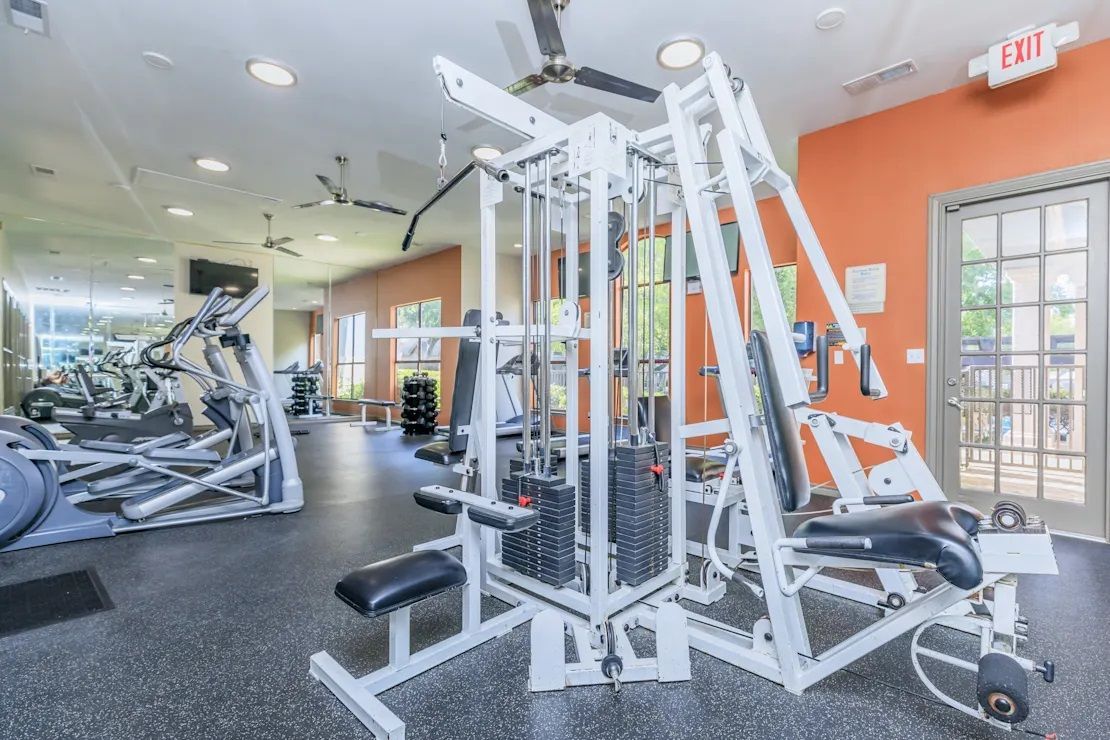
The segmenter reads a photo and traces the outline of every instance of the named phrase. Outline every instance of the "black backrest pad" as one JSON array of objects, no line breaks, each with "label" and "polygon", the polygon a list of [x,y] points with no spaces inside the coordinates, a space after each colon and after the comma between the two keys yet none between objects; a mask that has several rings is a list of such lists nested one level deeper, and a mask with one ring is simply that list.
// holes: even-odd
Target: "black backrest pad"
[{"label": "black backrest pad", "polygon": [[754,361],[757,380],[761,391],[765,425],[774,473],[774,480],[783,510],[789,513],[806,505],[810,499],[810,484],[797,423],[793,412],[785,403],[780,382],[775,370],[767,337],[762,331],[752,331],[750,335],[750,346]]},{"label": "black backrest pad", "polygon": [[[467,445],[467,435],[458,433],[461,426],[470,425],[474,395],[476,388],[481,340],[461,339],[460,343],[453,389],[448,442],[450,452],[464,452]],[[477,309],[468,309],[464,315],[463,326],[480,326],[481,312]],[[501,314],[497,312],[497,319],[502,319]]]}]

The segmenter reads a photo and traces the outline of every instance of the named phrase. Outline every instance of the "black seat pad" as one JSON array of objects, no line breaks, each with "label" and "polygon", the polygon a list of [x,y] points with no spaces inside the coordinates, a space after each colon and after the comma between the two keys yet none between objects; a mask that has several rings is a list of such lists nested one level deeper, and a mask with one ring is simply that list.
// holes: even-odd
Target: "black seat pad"
[{"label": "black seat pad", "polygon": [[724,462],[717,459],[700,456],[686,456],[686,480],[692,482],[705,482],[712,479],[720,477],[724,472],[726,466]]},{"label": "black seat pad", "polygon": [[930,501],[903,504],[877,509],[845,514],[820,516],[806,521],[795,530],[794,537],[802,538],[827,536],[866,537],[871,539],[873,549],[865,551],[837,550],[808,550],[812,552],[856,559],[882,561],[919,567],[933,565],[946,580],[961,589],[973,588],[983,580],[983,568],[971,540],[978,528],[980,513],[965,505],[941,501]]},{"label": "black seat pad", "polygon": [[360,568],[348,574],[335,587],[336,596],[365,616],[374,618],[464,585],[467,579],[465,568],[457,558],[439,549],[407,553]]},{"label": "black seat pad", "polygon": [[465,455],[465,450],[454,452],[450,451],[450,443],[446,440],[442,440],[429,443],[418,448],[415,454],[415,458],[441,465],[450,465],[461,461]]}]

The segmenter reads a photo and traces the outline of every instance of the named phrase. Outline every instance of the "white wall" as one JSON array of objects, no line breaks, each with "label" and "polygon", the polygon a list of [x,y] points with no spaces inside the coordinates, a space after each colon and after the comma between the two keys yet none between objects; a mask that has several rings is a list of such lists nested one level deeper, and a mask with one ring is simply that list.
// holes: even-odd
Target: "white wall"
[{"label": "white wall", "polygon": [[[194,259],[205,259],[215,262],[256,268],[259,272],[258,283],[271,288],[271,294],[255,308],[240,325],[241,331],[250,334],[252,341],[258,348],[268,367],[274,368],[274,350],[273,257],[266,254],[180,243],[174,243],[174,282],[175,320],[179,322],[195,314],[204,301],[205,296],[189,294],[189,260]],[[199,401],[200,389],[196,383],[188,379],[182,379],[187,401],[194,407],[194,416],[199,416],[202,407]],[[199,365],[206,368],[203,358],[201,341],[193,340],[186,345],[186,356]],[[235,376],[240,378],[230,349],[225,353]]]},{"label": "white wall", "polygon": [[[309,355],[309,337],[311,326],[312,311],[274,310],[274,360],[272,369],[277,370],[287,367],[297,361],[301,369],[307,368]],[[291,394],[291,375],[275,375],[275,383],[281,396],[285,397]]]}]

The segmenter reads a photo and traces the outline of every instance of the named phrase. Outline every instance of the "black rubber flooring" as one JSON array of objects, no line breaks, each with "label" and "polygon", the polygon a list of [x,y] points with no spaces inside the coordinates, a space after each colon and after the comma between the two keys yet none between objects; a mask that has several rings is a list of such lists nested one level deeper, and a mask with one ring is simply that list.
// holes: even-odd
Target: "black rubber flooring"
[{"label": "black rubber flooring", "polygon": [[[365,620],[333,596],[334,582],[354,567],[407,551],[414,543],[452,532],[452,519],[415,506],[410,493],[421,484],[454,482],[454,475],[411,456],[421,441],[365,432],[339,424],[322,424],[297,439],[308,504],[301,513],[133,534],[0,555],[0,586],[94,566],[117,608],[0,639],[0,738],[295,738],[370,737],[362,726],[308,671],[309,655],[324,648],[357,676],[386,663],[386,619]],[[526,626],[384,694],[382,698],[408,725],[409,738],[918,738],[1005,737],[1000,731],[906,693],[925,693],[908,663],[908,638],[898,639],[853,665],[858,675],[838,673],[799,696],[701,653],[692,654],[694,681],[675,684],[631,684],[616,696],[606,686],[535,695],[527,691],[529,635]],[[1110,606],[1110,546],[1061,537],[1055,540],[1062,576],[1022,578],[1021,605],[1032,623],[1025,656],[1057,661],[1056,684],[1032,681],[1034,710],[1026,726],[1068,738],[1109,737],[1110,643],[1105,637]],[[806,596],[807,618],[818,650],[872,621],[873,610],[814,593]],[[459,622],[459,594],[454,592],[413,608],[414,650],[455,631]],[[762,613],[758,601],[738,590],[704,612],[745,628]],[[938,682],[972,689],[970,684],[940,670]]]}]

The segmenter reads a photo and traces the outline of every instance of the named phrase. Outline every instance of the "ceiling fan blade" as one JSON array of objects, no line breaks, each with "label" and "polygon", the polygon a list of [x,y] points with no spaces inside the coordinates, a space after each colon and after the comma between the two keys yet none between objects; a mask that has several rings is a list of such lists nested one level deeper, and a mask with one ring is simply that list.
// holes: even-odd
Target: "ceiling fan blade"
[{"label": "ceiling fan blade", "polygon": [[275,250],[295,257],[300,257],[303,256],[299,253],[284,247],[277,246]]},{"label": "ceiling fan blade", "polygon": [[293,237],[281,237],[283,238],[273,239],[271,242],[272,245],[276,247],[294,241]]},{"label": "ceiling fan blade", "polygon": [[547,80],[540,74],[533,74],[519,80],[504,88],[505,91],[515,96],[517,96],[546,84]]},{"label": "ceiling fan blade", "polygon": [[218,244],[239,245],[243,245],[260,246],[260,243],[251,242],[231,241],[219,240],[215,240],[212,242]]},{"label": "ceiling fan blade", "polygon": [[550,0],[527,0],[540,51],[546,56],[566,56],[566,51],[555,11]]},{"label": "ceiling fan blade", "polygon": [[326,176],[318,174],[315,176],[324,186],[330,194],[338,193],[341,189],[331,180]]},{"label": "ceiling fan blade", "polygon": [[329,205],[335,202],[331,199],[326,199],[320,201],[305,203],[293,206],[293,208],[301,209],[306,208],[325,205]]},{"label": "ceiling fan blade", "polygon": [[660,95],[660,91],[587,67],[582,67],[577,70],[574,81],[577,84],[647,102],[655,102]]},{"label": "ceiling fan blade", "polygon": [[374,210],[400,215],[406,215],[407,211],[396,208],[387,203],[380,201],[353,200],[352,203],[355,205]]}]

